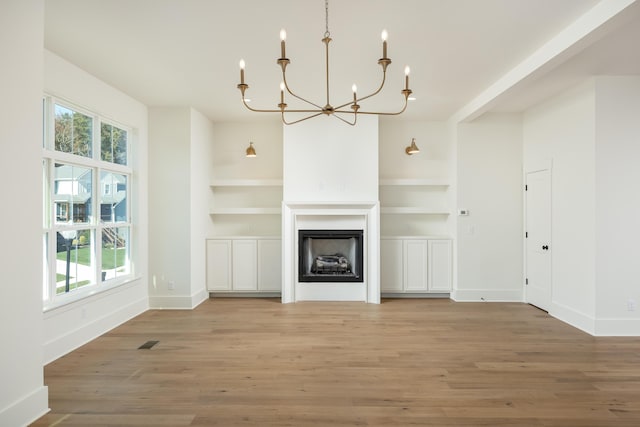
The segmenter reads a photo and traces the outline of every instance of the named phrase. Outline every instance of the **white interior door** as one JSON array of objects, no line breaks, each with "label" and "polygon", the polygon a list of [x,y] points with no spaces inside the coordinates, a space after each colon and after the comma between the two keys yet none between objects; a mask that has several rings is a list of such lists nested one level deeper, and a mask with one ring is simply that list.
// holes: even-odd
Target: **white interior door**
[{"label": "white interior door", "polygon": [[549,311],[552,295],[551,264],[551,172],[548,168],[540,171],[530,172],[526,174],[526,271],[526,288],[525,293],[527,302],[544,310]]}]

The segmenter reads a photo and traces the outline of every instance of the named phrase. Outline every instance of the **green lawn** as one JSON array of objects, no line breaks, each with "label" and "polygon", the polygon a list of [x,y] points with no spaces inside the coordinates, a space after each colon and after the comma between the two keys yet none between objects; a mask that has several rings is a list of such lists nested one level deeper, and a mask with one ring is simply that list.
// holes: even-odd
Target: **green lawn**
[{"label": "green lawn", "polygon": [[[72,290],[90,284],[91,282],[87,280],[75,283],[71,282],[70,287]],[[57,295],[65,293],[65,287],[64,285],[56,288],[56,293]],[[64,275],[63,278],[64,280]]]},{"label": "green lawn", "polygon": [[[126,248],[111,249],[103,248],[102,265],[102,270],[108,270],[125,265]],[[72,249],[70,252],[70,258],[72,263],[76,262],[79,264],[89,266],[91,265],[91,250],[89,246],[77,249]],[[65,261],[67,256],[66,251],[57,252],[57,259],[60,260]]]}]

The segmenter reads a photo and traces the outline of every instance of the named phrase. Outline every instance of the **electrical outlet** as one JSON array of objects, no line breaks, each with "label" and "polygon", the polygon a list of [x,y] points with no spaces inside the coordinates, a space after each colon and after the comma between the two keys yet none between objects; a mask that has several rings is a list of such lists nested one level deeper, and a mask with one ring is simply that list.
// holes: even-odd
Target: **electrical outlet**
[{"label": "electrical outlet", "polygon": [[173,281],[169,281],[168,284],[168,290],[174,290],[175,286],[175,282]]},{"label": "electrical outlet", "polygon": [[636,300],[632,299],[629,299],[627,302],[627,307],[628,311],[636,311],[637,305],[637,304]]}]

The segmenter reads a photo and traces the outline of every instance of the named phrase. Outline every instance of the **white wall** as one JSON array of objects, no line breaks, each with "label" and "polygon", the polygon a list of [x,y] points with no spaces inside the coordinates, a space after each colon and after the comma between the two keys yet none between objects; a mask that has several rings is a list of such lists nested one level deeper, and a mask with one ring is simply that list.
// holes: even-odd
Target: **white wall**
[{"label": "white wall", "polygon": [[[281,181],[283,176],[283,145],[282,140],[283,124],[277,120],[244,122],[215,122],[213,131],[212,166],[210,173],[210,183],[216,180],[270,180]],[[279,215],[217,215],[209,221],[208,237],[233,236],[264,236],[279,237],[281,233],[281,220]],[[209,190],[209,208],[232,207],[268,207],[280,209],[282,200],[282,186],[267,186],[253,188],[249,187],[225,189],[219,187]],[[249,142],[253,142],[258,157],[247,158],[245,149],[249,146]]]},{"label": "white wall", "polygon": [[3,153],[0,157],[0,182],[15,183],[19,178],[19,187],[13,186],[10,193],[20,197],[9,204],[17,209],[3,209],[0,214],[0,220],[3,225],[3,242],[10,242],[2,262],[2,297],[0,301],[0,311],[3,320],[0,324],[0,340],[2,348],[0,354],[0,426],[18,426],[25,425],[47,412],[47,388],[43,385],[42,352],[42,265],[39,257],[42,252],[42,202],[41,185],[42,73],[43,69],[42,54],[44,19],[44,2],[40,0],[7,0],[0,3],[0,50],[2,57],[0,88],[3,101],[0,107],[0,137]]},{"label": "white wall", "polygon": [[[283,126],[280,120],[274,121],[234,122],[218,122],[214,124],[213,166],[211,170],[210,179],[282,179],[283,167]],[[258,156],[254,158],[247,158],[245,153],[250,141],[254,143],[254,147]]]},{"label": "white wall", "polygon": [[190,271],[191,228],[190,171],[190,149],[191,109],[187,107],[155,107],[149,109],[149,180],[154,184],[150,187],[149,206],[151,214],[149,218],[150,272],[151,283],[150,292],[150,306],[154,308],[169,308],[180,305],[191,296]]},{"label": "white wall", "polygon": [[[453,145],[449,136],[446,122],[406,121],[388,119],[380,121],[379,132],[379,174],[381,179],[438,179],[451,180],[454,176],[452,149]],[[405,151],[406,147],[410,145],[412,138],[416,138],[416,143],[420,150],[419,154],[408,156]]]},{"label": "white wall", "polygon": [[190,271],[190,295],[200,295],[199,299],[203,300],[207,298],[206,287],[206,247],[205,240],[211,223],[208,211],[209,205],[210,181],[209,177],[213,162],[212,148],[214,143],[213,124],[206,117],[196,110],[191,109],[191,127],[190,172],[191,179],[190,188],[190,222],[191,226]]},{"label": "white wall", "polygon": [[522,116],[515,114],[487,114],[473,122],[459,124],[457,134],[457,208],[470,210],[469,216],[457,216],[457,285],[452,295],[454,300],[522,301],[523,271],[522,245],[523,223],[522,196],[523,192],[522,175]]},{"label": "white wall", "polygon": [[[129,283],[75,302],[46,311],[44,315],[44,361],[48,363],[144,311],[148,308],[148,270],[147,187],[147,108],[141,103],[90,75],[74,65],[48,51],[44,51],[44,89],[46,93],[63,98],[75,104],[122,124],[134,128],[131,160],[136,170],[131,188],[134,203],[131,204],[133,227],[132,261],[136,279]],[[38,118],[41,122],[41,111]]]},{"label": "white wall", "polygon": [[149,302],[152,308],[164,308],[185,309],[195,307],[207,298],[205,272],[205,238],[209,224],[208,213],[209,176],[211,165],[211,146],[213,135],[212,124],[200,113],[189,107],[154,107],[149,109],[150,146],[149,155],[151,188],[150,197],[150,266],[151,285]]},{"label": "white wall", "polygon": [[[380,186],[379,197],[381,206],[428,206],[434,209],[450,210],[455,204],[455,147],[446,122],[412,121],[405,121],[388,118],[380,121],[379,132],[379,174],[381,180],[410,179],[424,179],[448,183],[450,186],[430,188],[429,190],[394,186]],[[430,236],[453,237],[455,229],[454,215],[393,215],[383,214],[381,218],[381,235],[386,236]],[[413,137],[421,153],[407,156],[405,150],[411,143]]]},{"label": "white wall", "polygon": [[350,126],[332,117],[321,117],[284,128],[284,192],[283,196],[285,201],[302,202],[351,202],[362,201],[369,202],[378,200],[378,120],[376,116],[359,117],[357,126]]},{"label": "white wall", "polygon": [[640,302],[640,278],[637,271],[637,266],[640,259],[640,215],[640,194],[638,187],[640,179],[640,77],[596,77],[595,82],[596,99],[595,154],[596,183],[595,187],[596,253],[595,275],[596,295],[596,334],[640,335],[640,312],[627,310],[629,301]]},{"label": "white wall", "polygon": [[595,251],[595,197],[594,193],[595,175],[595,95],[593,79],[561,94],[526,112],[523,125],[525,167],[542,159],[552,159],[552,301],[551,314],[573,325],[592,332],[595,312],[595,286],[594,273]]}]

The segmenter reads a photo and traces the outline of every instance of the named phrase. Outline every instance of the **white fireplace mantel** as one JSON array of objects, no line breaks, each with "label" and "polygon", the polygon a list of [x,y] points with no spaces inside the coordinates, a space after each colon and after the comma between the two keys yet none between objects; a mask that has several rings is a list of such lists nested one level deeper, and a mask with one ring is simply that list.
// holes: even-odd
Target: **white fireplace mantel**
[{"label": "white fireplace mantel", "polygon": [[[283,273],[282,303],[288,303],[307,300],[342,301],[359,301],[378,304],[380,300],[379,257],[379,202],[315,202],[311,203],[301,202],[283,202],[282,215],[283,261]],[[362,229],[364,233],[364,279],[362,283],[298,283],[298,230],[306,228],[323,229]]]}]

